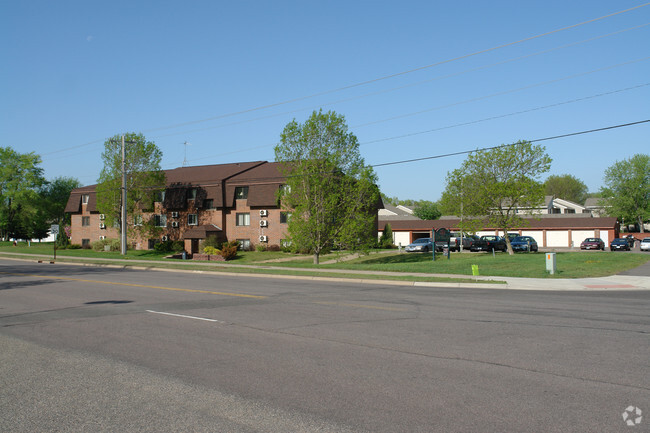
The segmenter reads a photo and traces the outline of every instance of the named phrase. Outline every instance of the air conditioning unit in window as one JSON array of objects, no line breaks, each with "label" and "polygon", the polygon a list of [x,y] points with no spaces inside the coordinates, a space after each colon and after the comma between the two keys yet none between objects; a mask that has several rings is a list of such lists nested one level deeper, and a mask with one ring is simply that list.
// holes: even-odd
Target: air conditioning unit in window
[{"label": "air conditioning unit in window", "polygon": [[105,229],[106,227],[107,226],[103,223],[100,223],[99,226],[100,229]]},{"label": "air conditioning unit in window", "polygon": [[179,212],[175,211],[173,212],[171,212],[172,219],[173,218],[178,218],[179,216]]},{"label": "air conditioning unit in window", "polygon": [[268,221],[266,220],[260,220],[260,227],[268,227]]},{"label": "air conditioning unit in window", "polygon": [[260,235],[259,237],[259,241],[262,242],[268,242],[268,236],[264,235]]},{"label": "air conditioning unit in window", "polygon": [[260,217],[267,217],[268,215],[268,210],[261,210],[259,211]]},{"label": "air conditioning unit in window", "polygon": [[100,220],[105,220],[105,214],[100,214],[99,217]]},{"label": "air conditioning unit in window", "polygon": [[105,240],[106,238],[106,236],[102,236],[104,235],[100,236],[100,240]]},{"label": "air conditioning unit in window", "polygon": [[171,223],[171,227],[174,228],[178,228],[179,226],[179,225],[178,221],[172,221]]},{"label": "air conditioning unit in window", "polygon": [[167,235],[163,235],[162,238],[162,240],[163,242],[168,241],[168,237]]}]

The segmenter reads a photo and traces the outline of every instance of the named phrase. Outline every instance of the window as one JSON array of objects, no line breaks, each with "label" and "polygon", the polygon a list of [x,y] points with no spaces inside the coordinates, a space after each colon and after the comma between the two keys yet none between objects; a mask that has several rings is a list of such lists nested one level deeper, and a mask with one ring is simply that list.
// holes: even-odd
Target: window
[{"label": "window", "polygon": [[90,226],[90,217],[88,216],[82,216],[82,226]]},{"label": "window", "polygon": [[160,215],[154,215],[154,226],[157,227],[166,227],[167,225],[167,219],[166,215],[162,214]]},{"label": "window", "polygon": [[163,190],[158,192],[157,191],[156,198],[156,202],[163,202],[165,199],[165,190]]},{"label": "window", "polygon": [[236,226],[249,226],[250,224],[250,213],[237,213],[236,216]]},{"label": "window", "polygon": [[203,204],[204,209],[214,209],[214,200],[212,199],[208,199],[204,200],[204,206]]},{"label": "window", "polygon": [[281,212],[280,215],[280,223],[285,224],[287,224],[291,216],[291,213],[289,212]]},{"label": "window", "polygon": [[82,239],[82,247],[85,248],[90,248],[90,239]]},{"label": "window", "polygon": [[198,223],[198,215],[196,214],[188,214],[188,225],[197,225]]},{"label": "window", "polygon": [[239,243],[239,250],[247,251],[251,249],[251,246],[250,239],[237,239],[237,240]]},{"label": "window", "polygon": [[188,200],[194,200],[196,199],[197,189],[195,188],[188,190]]},{"label": "window", "polygon": [[236,187],[235,190],[235,198],[238,199],[247,199],[248,193],[248,187],[246,186],[244,187]]},{"label": "window", "polygon": [[143,219],[141,214],[136,214],[138,215],[134,215],[134,226],[142,226],[143,222]]},{"label": "window", "polygon": [[83,196],[82,194],[82,204],[88,204],[89,200],[89,196],[88,194],[84,194]]}]

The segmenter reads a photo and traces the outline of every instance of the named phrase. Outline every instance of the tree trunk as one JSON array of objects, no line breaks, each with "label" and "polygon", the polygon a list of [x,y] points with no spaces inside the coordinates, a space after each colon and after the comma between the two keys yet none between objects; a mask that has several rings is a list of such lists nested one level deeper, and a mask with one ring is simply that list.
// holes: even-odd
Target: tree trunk
[{"label": "tree trunk", "polygon": [[314,264],[318,265],[319,263],[319,253],[315,252],[314,254],[313,263]]},{"label": "tree trunk", "polygon": [[640,233],[644,233],[645,232],[644,228],[644,224],[643,217],[641,216],[638,217],[638,222],[640,230]]}]

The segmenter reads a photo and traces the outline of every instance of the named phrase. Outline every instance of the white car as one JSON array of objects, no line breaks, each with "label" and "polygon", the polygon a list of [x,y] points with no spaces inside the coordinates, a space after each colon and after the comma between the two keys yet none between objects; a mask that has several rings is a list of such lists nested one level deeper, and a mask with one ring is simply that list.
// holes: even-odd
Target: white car
[{"label": "white car", "polygon": [[650,237],[647,237],[640,241],[640,247],[641,251],[650,251]]}]

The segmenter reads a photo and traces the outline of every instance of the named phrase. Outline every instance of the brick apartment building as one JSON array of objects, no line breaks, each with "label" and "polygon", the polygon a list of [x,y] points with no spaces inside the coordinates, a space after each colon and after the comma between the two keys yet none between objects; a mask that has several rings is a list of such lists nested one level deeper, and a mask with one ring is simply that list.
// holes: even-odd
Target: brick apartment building
[{"label": "brick apartment building", "polygon": [[[270,245],[280,245],[287,231],[287,212],[283,211],[278,200],[278,192],[284,183],[284,178],[279,169],[279,163],[257,161],[240,163],[184,167],[165,171],[167,184],[164,193],[155,204],[152,212],[143,214],[143,218],[153,218],[156,226],[161,228],[162,234],[159,238],[147,239],[134,237],[134,232],[127,227],[130,246],[136,249],[151,249],[155,243],[164,240],[177,240],[184,241],[186,252],[200,253],[201,241],[210,236],[215,236],[220,240],[238,240],[243,248],[248,249],[259,243]],[[95,185],[75,189],[71,193],[65,211],[71,214],[71,240],[73,244],[88,245],[103,238],[119,238],[119,230],[104,223],[104,216],[98,212]]]}]

